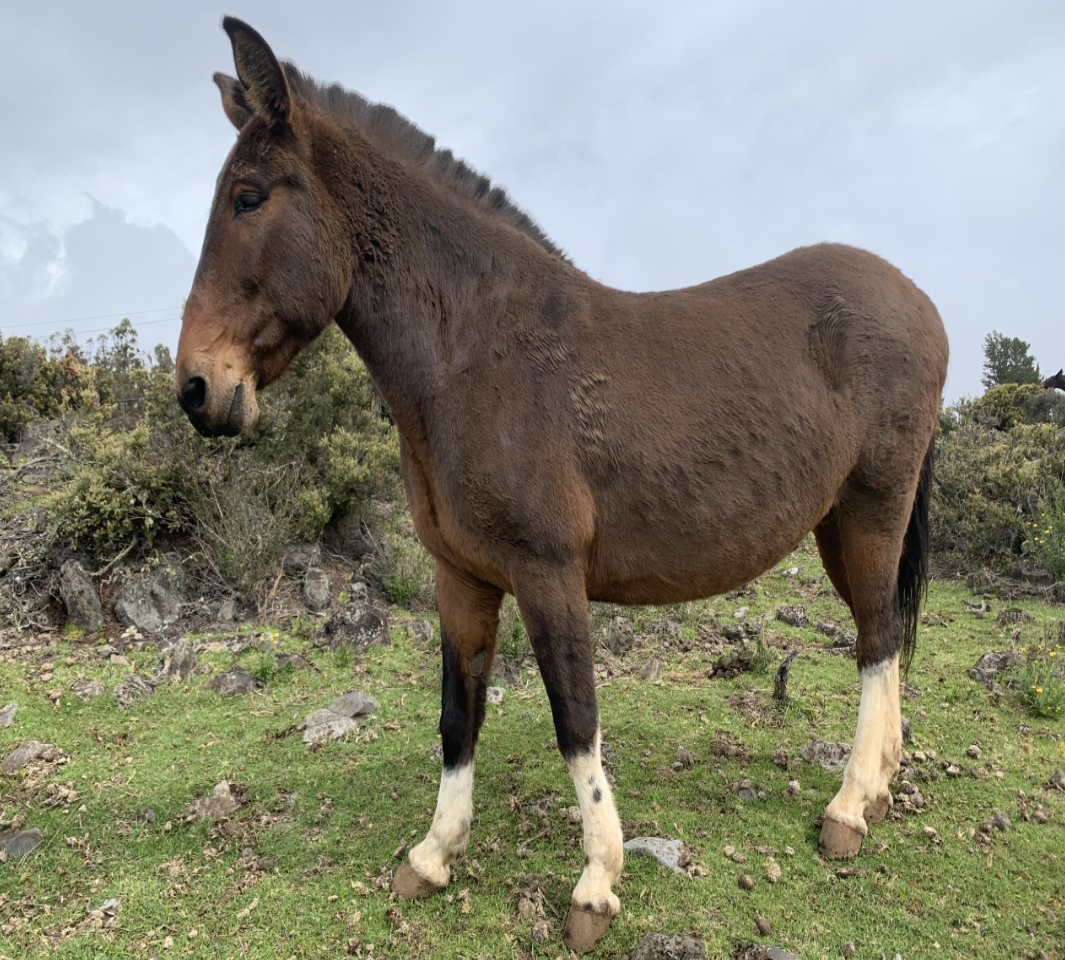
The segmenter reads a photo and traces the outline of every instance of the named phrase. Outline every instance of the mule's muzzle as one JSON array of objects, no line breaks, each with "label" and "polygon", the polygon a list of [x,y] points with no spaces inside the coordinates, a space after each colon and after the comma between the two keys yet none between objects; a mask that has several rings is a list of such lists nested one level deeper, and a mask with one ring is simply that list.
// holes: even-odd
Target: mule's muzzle
[{"label": "mule's muzzle", "polygon": [[220,423],[211,416],[211,399],[207,380],[199,375],[187,378],[178,390],[178,401],[190,421],[200,434],[206,437],[235,436],[239,434],[244,426],[246,399],[245,389],[242,383],[236,384],[224,421]]}]

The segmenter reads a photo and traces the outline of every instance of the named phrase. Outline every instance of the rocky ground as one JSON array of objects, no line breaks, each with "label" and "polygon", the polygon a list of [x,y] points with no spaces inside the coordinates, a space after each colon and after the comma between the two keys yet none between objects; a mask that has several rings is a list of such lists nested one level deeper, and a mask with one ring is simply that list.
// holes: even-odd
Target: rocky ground
[{"label": "rocky ground", "polygon": [[[580,859],[580,817],[556,752],[547,704],[512,609],[505,616],[481,754],[474,839],[447,895],[411,905],[389,895],[390,874],[430,822],[439,769],[437,637],[433,613],[392,606],[366,566],[294,544],[265,606],[255,610],[231,596],[203,594],[190,570],[196,559],[177,550],[101,573],[43,543],[30,513],[13,512],[0,533],[0,600],[8,605],[0,635],[0,957],[128,954],[151,956],[560,956],[561,925]],[[857,710],[853,627],[808,546],[768,576],[729,597],[662,610],[592,607],[606,760],[624,822],[628,855],[620,915],[601,947],[599,956],[670,957],[970,956],[1039,958],[1064,956],[1065,725],[1025,714],[1014,679],[1030,643],[1064,646],[1061,607],[1039,601],[1023,582],[937,583],[923,617],[918,660],[904,690],[906,746],[891,814],[852,864],[822,862],[816,851],[817,816],[838,785]]]}]

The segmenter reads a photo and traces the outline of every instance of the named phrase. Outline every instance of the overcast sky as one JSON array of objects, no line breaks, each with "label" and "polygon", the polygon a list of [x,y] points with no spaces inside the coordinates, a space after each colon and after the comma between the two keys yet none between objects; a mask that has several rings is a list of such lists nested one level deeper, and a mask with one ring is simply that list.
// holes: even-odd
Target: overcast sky
[{"label": "overcast sky", "polygon": [[613,286],[645,291],[694,284],[819,240],[845,241],[873,250],[894,262],[933,298],[945,320],[953,349],[947,397],[979,393],[983,336],[993,328],[1027,340],[1046,375],[1065,363],[1065,3],[1055,0],[858,3],[848,0],[699,0],[664,4],[553,2],[301,2],[165,3],[55,1],[0,6],[0,333],[39,335],[69,327],[85,337],[130,315],[145,346],[176,343],[180,306],[190,285],[216,175],[235,137],[210,78],[213,70],[233,71],[229,42],[218,25],[223,12],[243,17],[259,30],[279,53],[323,81],[338,81],[374,100],[389,102],[508,191],[583,270]]}]

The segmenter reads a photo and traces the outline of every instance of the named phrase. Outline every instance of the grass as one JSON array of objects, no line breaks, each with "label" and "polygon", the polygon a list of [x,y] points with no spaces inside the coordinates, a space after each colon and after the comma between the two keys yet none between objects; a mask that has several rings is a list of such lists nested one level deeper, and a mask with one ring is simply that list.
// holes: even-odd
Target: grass
[{"label": "grass", "polygon": [[[220,699],[196,675],[119,711],[110,695],[84,703],[67,690],[75,676],[99,678],[109,692],[129,669],[99,661],[88,642],[60,639],[49,649],[0,652],[0,702],[19,702],[14,728],[0,730],[0,756],[30,737],[55,743],[71,757],[65,765],[0,779],[0,814],[43,830],[45,843],[20,864],[0,864],[0,957],[164,957],[303,958],[335,957],[564,958],[560,931],[582,862],[580,828],[565,814],[576,798],[557,752],[546,697],[531,663],[489,713],[477,759],[475,821],[470,846],[445,896],[399,903],[388,892],[389,873],[430,824],[437,791],[438,654],[396,621],[391,645],[361,657],[309,649],[305,636],[277,635],[277,648],[303,652],[314,668],[273,670],[267,653],[252,649],[237,658],[268,684],[265,692],[241,699]],[[822,573],[808,550],[784,563],[801,567],[797,580],[769,573],[741,596],[664,610],[632,610],[640,638],[624,660],[599,649],[600,710],[620,814],[630,832],[681,837],[695,853],[696,876],[671,874],[648,859],[629,857],[618,889],[623,909],[595,955],[624,957],[648,931],[693,932],[706,939],[709,958],[730,957],[739,941],[760,939],[810,958],[835,958],[852,942],[859,956],[1016,958],[1065,955],[1065,794],[1044,789],[1055,769],[1065,766],[1065,719],[1033,719],[1016,693],[991,694],[965,675],[981,653],[1011,645],[1014,630],[965,608],[972,595],[956,584],[934,583],[910,681],[921,694],[902,703],[912,725],[926,809],[873,827],[860,858],[848,865],[818,857],[816,818],[839,785],[839,776],[796,759],[810,739],[852,740],[859,686],[853,660],[828,651],[824,636],[769,619],[780,603],[803,603],[811,618],[851,625],[839,600],[806,579]],[[765,642],[774,662],[797,645],[786,711],[771,705],[772,671],[710,681],[706,636],[744,605],[749,619],[765,617]],[[366,690],[382,707],[357,734],[311,752],[288,729],[350,688]],[[227,822],[190,819],[187,807],[227,778],[243,805]],[[1024,602],[1035,622],[1022,624],[1020,640],[1045,636],[1063,610]],[[523,894],[542,904],[550,935],[539,943],[533,936],[536,917],[518,916]],[[999,809],[1013,826],[979,843],[979,827]],[[111,897],[120,901],[116,918],[102,927],[89,912]],[[711,746],[726,731],[743,746],[740,757],[718,755]],[[150,650],[127,654],[142,674],[152,674],[160,655]],[[637,670],[653,656],[662,662],[661,680],[641,681]],[[694,754],[695,764],[675,772],[671,766],[682,746]],[[779,862],[784,875],[774,886],[764,876],[768,856]],[[201,655],[217,673],[231,663],[229,653]],[[761,794],[741,801],[734,785],[746,777]],[[773,926],[768,938],[754,932],[756,913]],[[964,773],[948,779],[938,767],[948,759]],[[617,611],[595,609],[597,630]],[[749,893],[736,885],[741,872],[755,878]],[[1030,818],[1039,804],[1050,816],[1044,825]],[[735,846],[742,864],[724,857],[725,845]]]}]

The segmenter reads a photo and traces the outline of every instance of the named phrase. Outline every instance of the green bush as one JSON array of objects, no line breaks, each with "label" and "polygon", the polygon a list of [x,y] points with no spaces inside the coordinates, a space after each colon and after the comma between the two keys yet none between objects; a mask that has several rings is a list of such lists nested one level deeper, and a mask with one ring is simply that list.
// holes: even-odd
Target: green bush
[{"label": "green bush", "polygon": [[65,402],[81,389],[86,373],[86,367],[79,357],[66,351],[49,354],[43,347],[28,338],[0,336],[0,437],[9,442],[17,442],[31,424],[57,416]]},{"label": "green bush", "polygon": [[1025,545],[1027,553],[1058,582],[1065,582],[1065,488],[1060,488],[1052,496],[1038,506],[1035,519],[1029,523],[1029,534]]},{"label": "green bush", "polygon": [[965,406],[967,415],[994,428],[1007,431],[1020,424],[1055,424],[1065,427],[1065,394],[1044,388],[1038,384],[1005,384],[988,389],[980,398],[962,403],[959,407]]},{"label": "green bush", "polygon": [[[360,512],[371,499],[396,497],[399,489],[397,437],[389,422],[380,416],[369,375],[338,330],[331,330],[293,364],[293,369],[260,398],[262,415],[256,429],[242,438],[206,440],[197,435],[176,403],[172,375],[165,364],[145,366],[131,328],[108,340],[87,370],[79,392],[65,403],[60,417],[61,485],[46,503],[60,536],[100,561],[127,549],[151,547],[160,535],[189,537],[200,549],[210,579],[247,597],[277,568],[284,545],[296,538],[315,539],[336,516]],[[397,577],[420,575],[410,557],[397,562]]]},{"label": "green bush", "polygon": [[951,555],[967,564],[1003,567],[1024,553],[1034,554],[1033,524],[1045,523],[1052,504],[1062,501],[1065,484],[1065,422],[1057,420],[1060,408],[1050,392],[1038,387],[1007,385],[991,389],[980,399],[963,401],[942,413],[937,441],[936,480],[932,519],[932,547],[938,553]]}]

